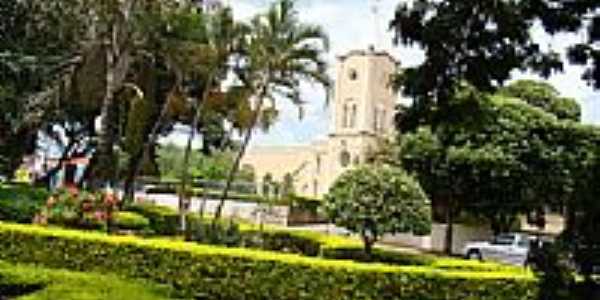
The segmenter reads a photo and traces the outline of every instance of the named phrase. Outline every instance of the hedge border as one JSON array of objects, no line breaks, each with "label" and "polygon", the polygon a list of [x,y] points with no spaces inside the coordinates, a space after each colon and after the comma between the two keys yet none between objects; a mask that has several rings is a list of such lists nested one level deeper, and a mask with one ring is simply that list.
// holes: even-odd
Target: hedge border
[{"label": "hedge border", "polygon": [[377,264],[362,264],[349,261],[336,261],[263,251],[235,248],[227,248],[157,239],[142,239],[134,237],[123,237],[33,226],[0,223],[0,259],[16,262],[34,263],[50,267],[65,267],[72,270],[99,272],[115,272],[124,276],[150,279],[156,282],[170,284],[187,295],[202,299],[386,299],[457,300],[461,299],[525,300],[534,299],[536,292],[536,281],[530,273],[445,271],[428,267],[406,267]]}]

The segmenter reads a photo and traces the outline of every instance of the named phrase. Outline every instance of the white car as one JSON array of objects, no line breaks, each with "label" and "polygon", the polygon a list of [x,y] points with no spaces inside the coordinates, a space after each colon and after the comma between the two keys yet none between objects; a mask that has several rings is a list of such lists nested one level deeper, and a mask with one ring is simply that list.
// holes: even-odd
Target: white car
[{"label": "white car", "polygon": [[530,247],[531,237],[525,234],[517,233],[506,233],[497,236],[490,241],[482,242],[471,242],[466,244],[463,250],[463,253],[466,259],[490,260],[515,265],[523,266],[527,264],[529,248]]}]

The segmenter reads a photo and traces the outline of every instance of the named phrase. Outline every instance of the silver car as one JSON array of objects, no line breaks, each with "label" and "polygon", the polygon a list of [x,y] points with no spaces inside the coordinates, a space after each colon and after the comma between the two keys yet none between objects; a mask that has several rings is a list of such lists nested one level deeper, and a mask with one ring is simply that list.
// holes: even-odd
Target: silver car
[{"label": "silver car", "polygon": [[522,266],[527,264],[530,243],[532,238],[528,235],[520,233],[509,233],[496,236],[491,241],[471,242],[466,244],[463,250],[464,257],[468,259],[489,260],[514,265],[518,265]]}]

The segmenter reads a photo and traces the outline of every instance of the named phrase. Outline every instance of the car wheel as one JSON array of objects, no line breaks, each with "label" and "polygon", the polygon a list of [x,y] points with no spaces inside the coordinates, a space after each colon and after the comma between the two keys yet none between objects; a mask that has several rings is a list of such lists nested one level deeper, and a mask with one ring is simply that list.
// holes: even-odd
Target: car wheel
[{"label": "car wheel", "polygon": [[472,260],[479,260],[481,261],[483,259],[481,254],[479,250],[470,250],[467,254],[467,259]]}]

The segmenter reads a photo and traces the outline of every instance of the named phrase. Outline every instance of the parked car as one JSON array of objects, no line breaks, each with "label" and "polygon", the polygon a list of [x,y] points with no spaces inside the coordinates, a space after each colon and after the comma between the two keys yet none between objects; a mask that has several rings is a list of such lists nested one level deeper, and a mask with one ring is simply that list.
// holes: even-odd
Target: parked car
[{"label": "parked car", "polygon": [[465,246],[463,250],[464,257],[468,259],[487,260],[491,260],[509,264],[523,266],[527,264],[530,245],[533,237],[522,233],[508,233],[496,236],[490,241],[469,242]]}]

